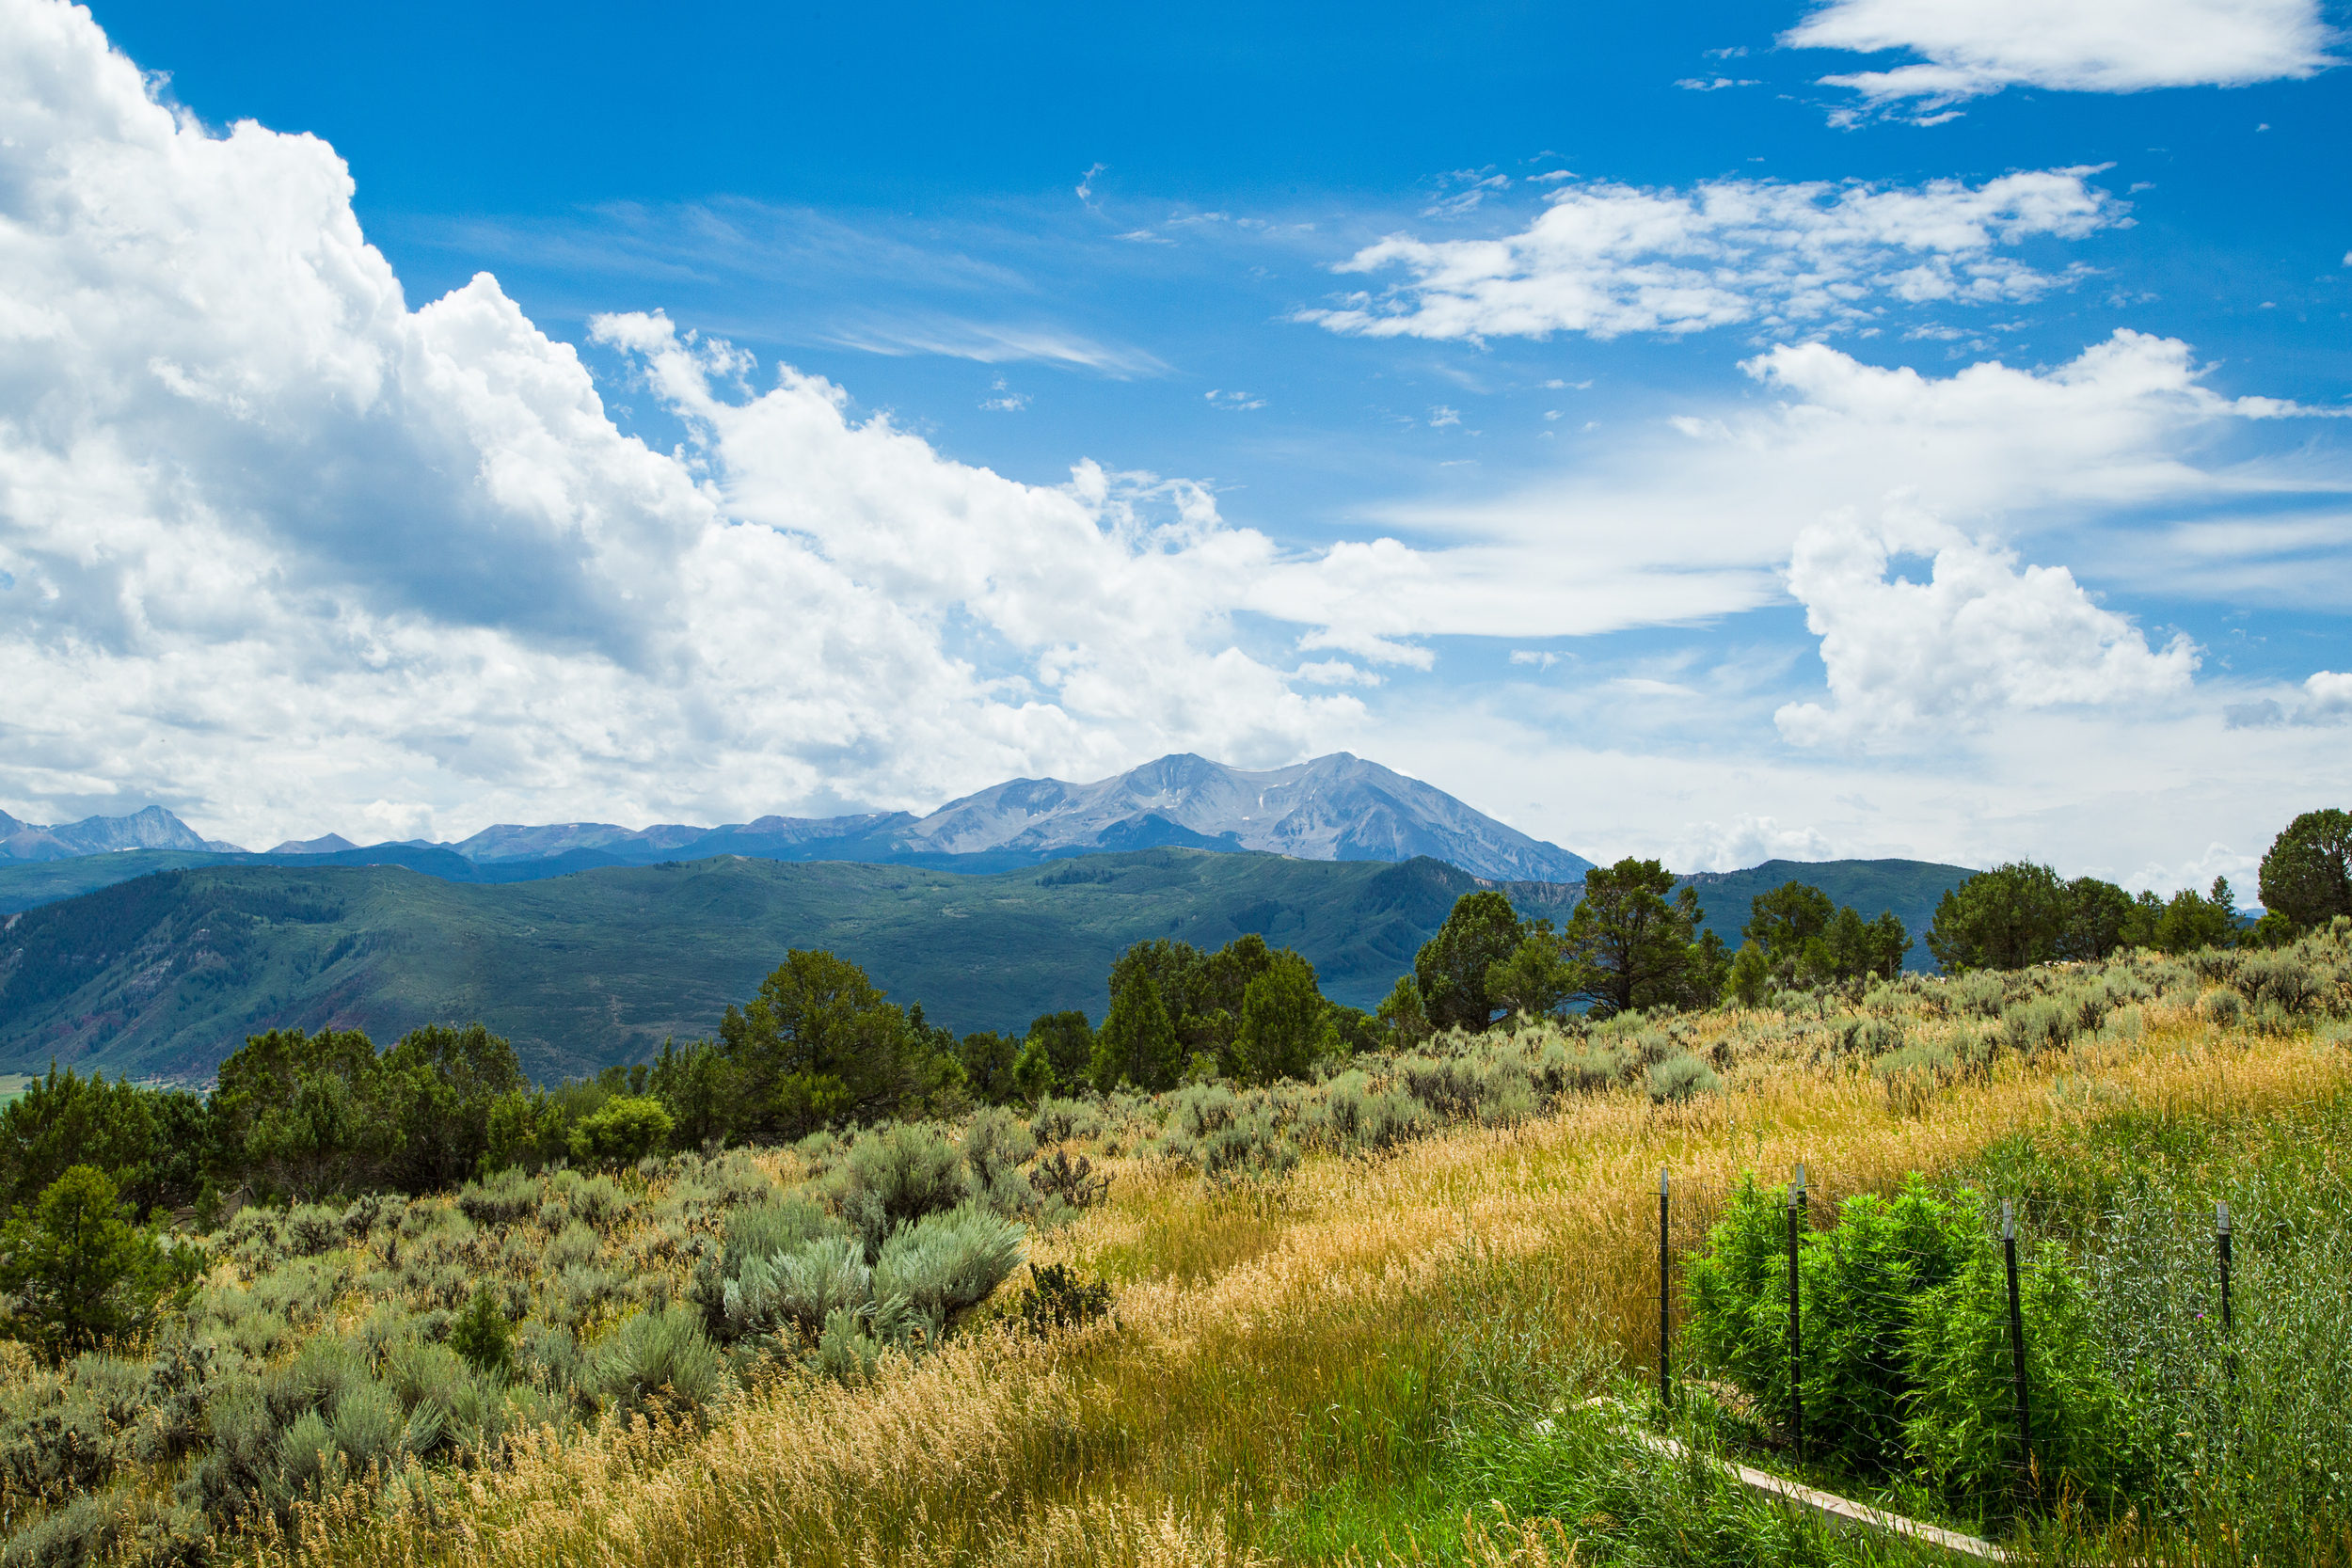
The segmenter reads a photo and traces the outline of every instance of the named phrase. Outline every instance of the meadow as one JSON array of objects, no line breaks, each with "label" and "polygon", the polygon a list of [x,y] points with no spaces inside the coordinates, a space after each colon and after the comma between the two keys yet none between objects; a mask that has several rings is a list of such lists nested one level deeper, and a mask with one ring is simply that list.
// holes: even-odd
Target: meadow
[{"label": "meadow", "polygon": [[[2352,921],[2285,948],[2118,959],[1781,996],[1771,1007],[1506,1028],[1356,1062],[1313,1083],[1094,1097],[759,1149],[676,1155],[613,1171],[511,1171],[437,1196],[243,1212],[207,1241],[209,1271],[182,1324],[52,1370],[12,1365],[0,1426],[7,1562],[603,1563],[1882,1562],[1933,1554],[1877,1537],[1835,1535],[1640,1441],[1656,1432],[2000,1539],[2019,1561],[2330,1562],[2352,1559],[2351,1180]],[[1931,1453],[1876,1467],[1788,1449],[1767,1390],[1708,1360],[1686,1290],[1673,1293],[1680,1397],[1656,1402],[1658,1173],[1671,1172],[1678,1280],[1751,1182],[1773,1190],[1804,1163],[1812,1234],[1913,1183],[1968,1214],[1966,1247],[1991,1248],[1993,1201],[2015,1200],[2040,1293],[2027,1295],[2047,1457],[2013,1473]],[[1964,1366],[1912,1404],[1948,1407],[1937,1442],[2002,1444],[2007,1407]],[[2237,1216],[2236,1333],[2217,1334],[2209,1230],[2217,1199]]]}]

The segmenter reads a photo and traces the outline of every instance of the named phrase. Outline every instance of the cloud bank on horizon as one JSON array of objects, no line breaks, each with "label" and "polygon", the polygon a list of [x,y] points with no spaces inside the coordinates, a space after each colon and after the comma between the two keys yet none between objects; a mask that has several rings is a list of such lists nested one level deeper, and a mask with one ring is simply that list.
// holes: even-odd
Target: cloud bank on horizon
[{"label": "cloud bank on horizon", "polygon": [[[2069,248],[2129,237],[2134,206],[2075,163],[1973,180],[1543,181],[1534,211],[1495,208],[1494,234],[1443,233],[1477,204],[1423,212],[1432,233],[1320,241],[1323,277],[1391,281],[1263,323],[1262,332],[1464,354],[1463,386],[1501,343],[1722,341],[1724,372],[1563,459],[1525,463],[1486,489],[1368,502],[1323,536],[1231,517],[1231,489],[1071,451],[1065,482],[1025,483],[946,451],[915,414],[858,410],[853,387],[638,302],[586,313],[577,345],[549,335],[487,271],[417,308],[355,211],[355,176],[326,140],[241,120],[222,133],[168,101],[84,10],[48,0],[0,1],[0,808],[44,820],[161,800],[219,837],[456,835],[496,820],[739,820],[776,810],[916,809],[1016,774],[1095,778],[1173,750],[1263,768],[1343,746],[1406,769],[1581,853],[1662,852],[1685,869],[1878,851],[1979,861],[2029,851],[2167,886],[2262,847],[2178,842],[2148,865],[2119,858],[2229,784],[2197,754],[2227,735],[2267,783],[2258,810],[2328,787],[2352,677],[2310,666],[2250,682],[2217,673],[2227,650],[2111,604],[2096,577],[2193,599],[2220,559],[2257,604],[2340,606],[2352,505],[2331,406],[2216,388],[2214,368],[2183,338],[2113,325],[2052,355],[1921,369],[1863,356],[1891,327],[1924,350],[2008,329],[1993,315],[2100,288],[2105,264]],[[2309,6],[2179,4],[2175,28],[2217,40],[2196,75],[2175,45],[2122,50],[2120,8],[1982,10],[1888,0],[1839,0],[1789,29],[1792,47],[1919,52],[1930,63],[1834,79],[1869,103],[1956,102],[2015,84],[2095,92],[2310,76],[2330,42]],[[901,324],[833,340],[866,354],[1054,362],[1098,376],[1175,377],[1168,356],[1063,335]],[[2132,772],[2130,811],[2101,803],[2114,784],[2051,765],[2054,724]],[[1260,419],[1280,393],[1219,396],[1232,375],[1187,394],[1226,419]],[[643,396],[674,441],[625,430],[612,400]],[[1452,404],[1414,420],[1452,439],[1485,436]],[[1030,398],[997,376],[979,407],[1029,418]],[[1809,643],[1743,630],[1800,610]],[[1553,650],[1486,674],[1529,641]]]}]

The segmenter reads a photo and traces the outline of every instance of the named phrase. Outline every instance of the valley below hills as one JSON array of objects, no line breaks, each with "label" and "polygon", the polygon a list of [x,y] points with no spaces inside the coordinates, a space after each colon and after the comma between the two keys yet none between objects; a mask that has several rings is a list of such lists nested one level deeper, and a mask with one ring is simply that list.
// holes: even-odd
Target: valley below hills
[{"label": "valley below hills", "polygon": [[[1333,1000],[1371,1008],[1466,892],[1500,886],[1526,914],[1565,919],[1581,883],[1484,879],[1428,856],[1395,863],[1157,847],[1073,857],[976,876],[925,866],[834,861],[802,863],[731,855],[500,883],[453,880],[397,865],[210,864],[163,871],[8,915],[0,942],[0,1070],[40,1071],[51,1063],[157,1081],[203,1083],[247,1035],[273,1028],[358,1027],[383,1043],[423,1022],[481,1021],[514,1041],[527,1073],[542,1083],[584,1074],[712,1033],[726,1006],[745,999],[789,948],[826,948],[862,966],[886,992],[956,1032],[1024,1030],[1037,1014],[1076,1008],[1100,1021],[1111,960],[1135,942],[1166,937],[1214,949],[1248,931],[1308,958]],[[1890,908],[1917,934],[1943,892],[1974,873],[1911,860],[1767,863],[1696,879],[1708,927],[1736,945],[1753,896],[1794,879],[1872,913]]]}]

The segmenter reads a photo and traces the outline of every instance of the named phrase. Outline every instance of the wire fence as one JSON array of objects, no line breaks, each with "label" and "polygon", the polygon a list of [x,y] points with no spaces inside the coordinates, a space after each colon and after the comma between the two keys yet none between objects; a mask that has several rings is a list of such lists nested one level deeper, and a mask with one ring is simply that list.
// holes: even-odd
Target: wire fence
[{"label": "wire fence", "polygon": [[[1931,1491],[1948,1516],[2015,1520],[2071,1506],[2116,1514],[2190,1513],[2255,1459],[2288,1521],[2345,1505],[2352,1448],[2352,1291],[2311,1244],[2325,1242],[2341,1255],[2342,1227],[2307,1222],[2256,1266],[2277,1312],[2243,1345],[2248,1284],[2230,1201],[2216,1200],[2195,1219],[2169,1193],[2128,1193],[2102,1219],[2100,1245],[2069,1247],[2027,1234],[2015,1197],[1986,1212],[1948,1199],[1941,1212],[1924,1198],[1906,1214],[1881,1198],[1859,1212],[1846,1194],[1832,1202],[1800,1164],[1785,1188],[1768,1194],[1659,1173],[1655,1345],[1644,1347],[1661,1405],[1677,1410],[1695,1381],[1756,1422],[1764,1441],[1811,1473]],[[2264,1386],[2247,1389],[2249,1351]],[[1758,1204],[1777,1209],[1770,1236]]]}]

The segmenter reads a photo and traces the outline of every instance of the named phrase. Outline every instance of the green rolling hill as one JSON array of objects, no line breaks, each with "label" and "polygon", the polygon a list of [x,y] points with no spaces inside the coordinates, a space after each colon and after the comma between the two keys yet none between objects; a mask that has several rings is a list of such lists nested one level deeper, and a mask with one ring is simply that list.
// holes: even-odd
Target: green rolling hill
[{"label": "green rolling hill", "polygon": [[151,1077],[200,1080],[249,1033],[274,1026],[355,1025],[384,1040],[425,1021],[480,1019],[515,1040],[528,1071],[543,1081],[643,1056],[668,1036],[703,1036],[792,947],[825,946],[863,965],[897,1001],[923,1001],[932,1020],[959,1030],[1022,1028],[1039,1012],[1077,1006],[1100,1016],[1110,961],[1132,942],[1167,935],[1215,947],[1249,929],[1308,956],[1336,998],[1375,1003],[1474,879],[1440,862],[1312,862],[1269,855],[1153,849],[1079,858],[978,878],[887,864],[719,859],[499,885],[460,884],[397,867],[204,867],[148,877],[12,916],[0,942],[0,1069],[56,1061]]},{"label": "green rolling hill", "polygon": [[1931,922],[1941,895],[1976,874],[1971,868],[1915,861],[1892,859],[1816,863],[1775,861],[1733,872],[1698,874],[1683,879],[1695,885],[1705,915],[1701,926],[1714,930],[1736,949],[1754,897],[1793,879],[1820,888],[1839,905],[1850,905],[1868,918],[1891,909],[1915,939],[1904,966],[1913,971],[1931,970],[1934,964],[1919,939]]},{"label": "green rolling hill", "polygon": [[[705,1036],[790,947],[827,947],[861,964],[898,1002],[923,1002],[931,1020],[959,1031],[1022,1028],[1037,1013],[1075,1007],[1100,1018],[1110,961],[1131,942],[1165,935],[1213,948],[1251,930],[1315,963],[1327,995],[1362,1006],[1376,1004],[1462,894],[1488,884],[1426,857],[1400,863],[1296,860],[1269,854],[1155,848],[1069,859],[981,877],[893,864],[718,858],[500,884],[456,882],[399,866],[212,865],[161,872],[7,916],[0,941],[0,1069],[38,1070],[51,1061],[143,1077],[201,1082],[247,1034],[273,1027],[356,1026],[385,1041],[423,1022],[482,1020],[515,1041],[532,1076],[545,1081],[644,1056],[665,1038]],[[1797,876],[1871,913],[1889,906],[1916,928],[1941,891],[1967,871],[1904,861],[1770,864],[1701,881],[1708,923],[1733,941],[1753,895]],[[1504,887],[1527,912],[1565,916],[1577,884],[1513,883]]]}]

